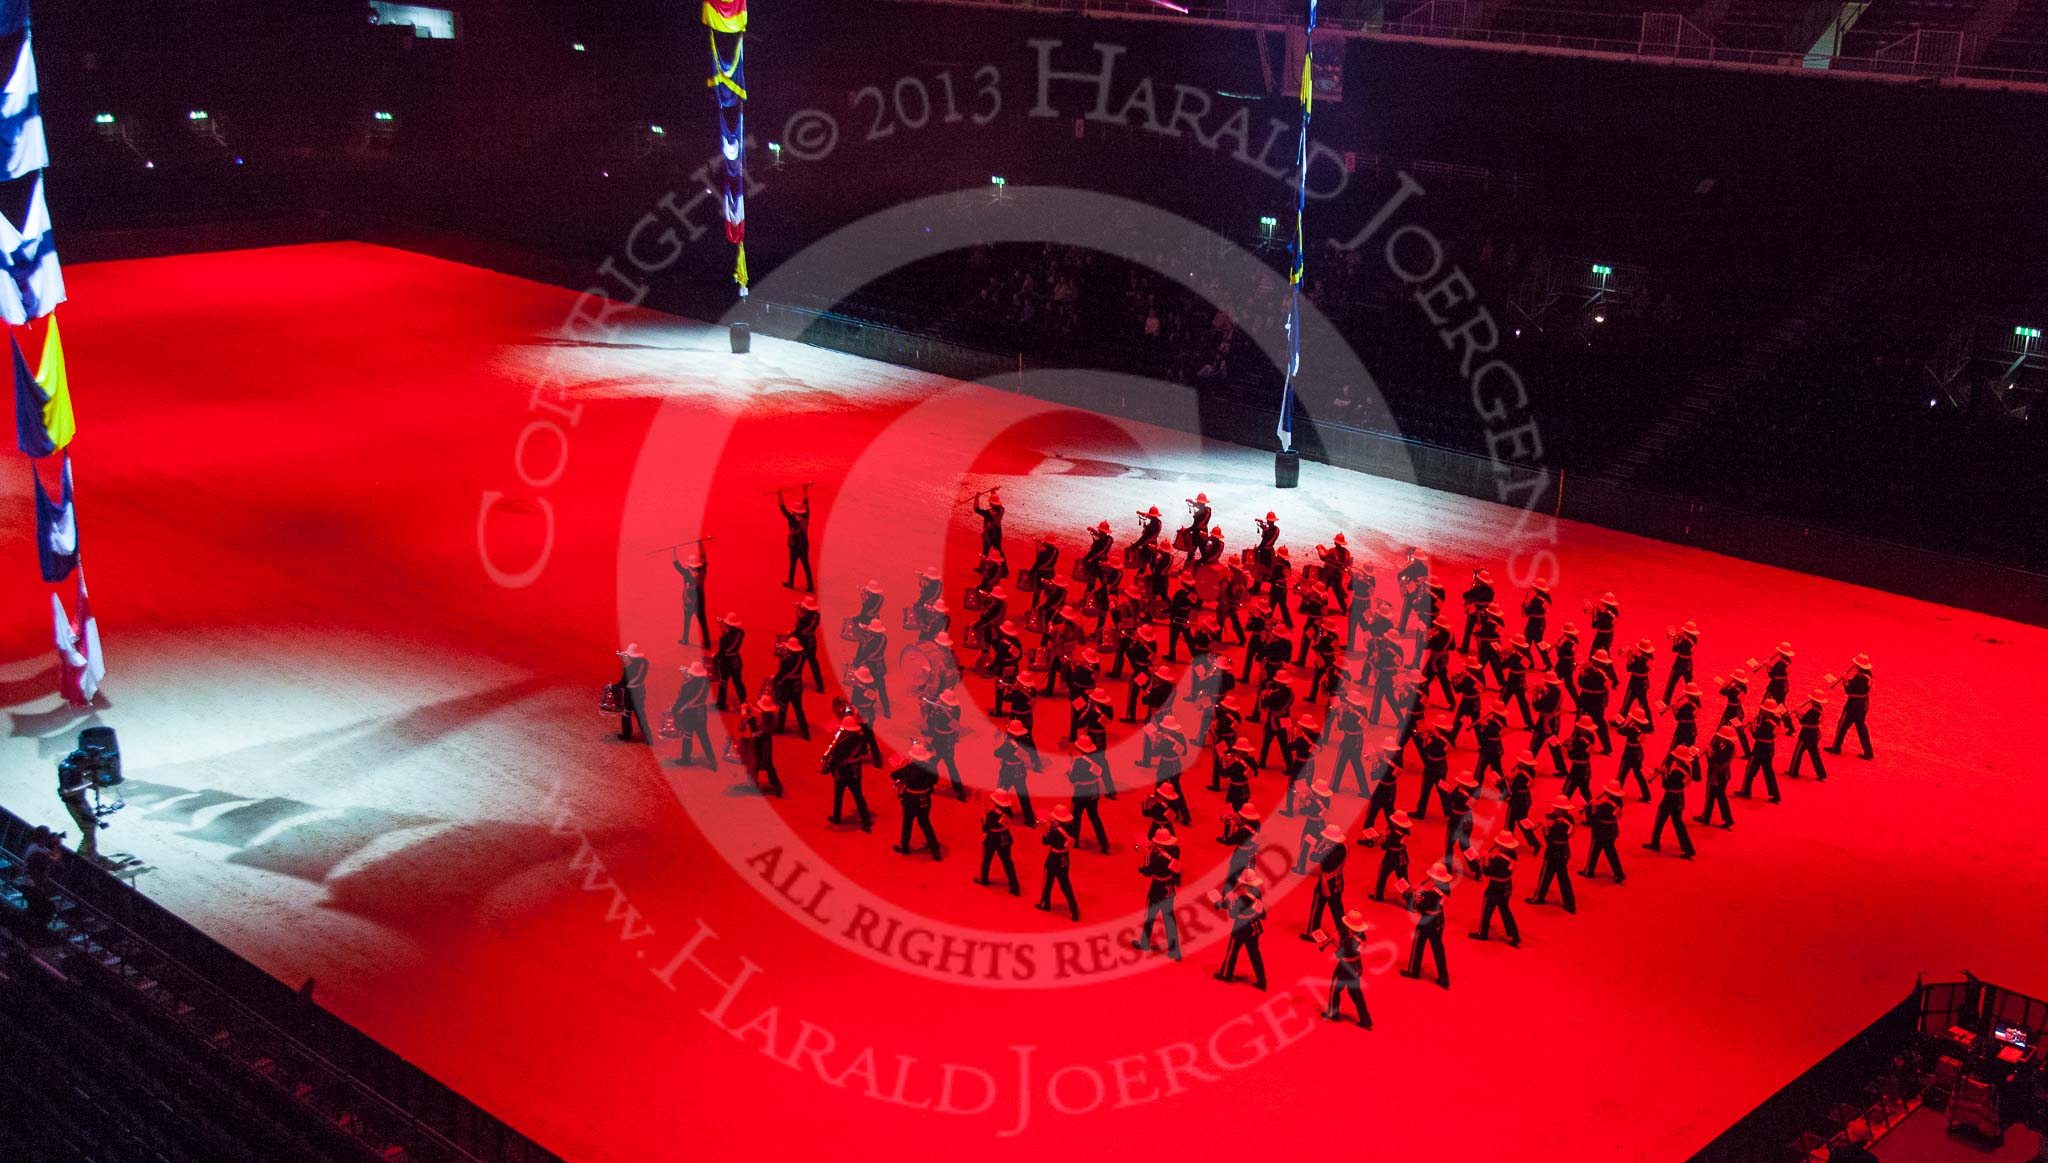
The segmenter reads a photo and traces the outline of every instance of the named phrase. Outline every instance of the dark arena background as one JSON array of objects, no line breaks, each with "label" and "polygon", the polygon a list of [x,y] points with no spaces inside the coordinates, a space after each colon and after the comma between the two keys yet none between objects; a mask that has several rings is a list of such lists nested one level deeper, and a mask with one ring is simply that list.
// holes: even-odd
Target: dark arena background
[{"label": "dark arena background", "polygon": [[2048,9],[2038,0],[441,0],[0,0],[8,83],[0,98],[0,306],[13,336],[18,458],[9,459],[0,818],[0,1158],[30,1160],[725,1160],[795,1156],[2020,1161],[2043,1155],[2048,928],[2042,741],[2048,646]]}]

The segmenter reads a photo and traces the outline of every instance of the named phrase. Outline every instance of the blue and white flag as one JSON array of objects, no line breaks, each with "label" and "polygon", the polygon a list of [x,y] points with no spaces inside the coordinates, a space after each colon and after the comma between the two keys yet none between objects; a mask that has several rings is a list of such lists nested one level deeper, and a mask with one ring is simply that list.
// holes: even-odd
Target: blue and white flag
[{"label": "blue and white flag", "polygon": [[34,474],[36,500],[39,559],[43,581],[50,583],[61,582],[69,576],[79,561],[79,544],[73,495],[72,467],[67,453],[62,460],[61,498],[54,502],[49,497],[39,474]]},{"label": "blue and white flag", "polygon": [[49,161],[46,137],[39,109],[38,89],[31,39],[23,36],[18,56],[4,89],[0,89],[0,160],[4,160],[4,171],[0,171],[0,180],[12,180],[46,167]]},{"label": "blue and white flag", "polygon": [[0,318],[17,327],[47,314],[67,297],[53,238],[42,178],[38,175],[22,225],[17,227],[0,214],[0,268],[7,277],[0,280]]}]

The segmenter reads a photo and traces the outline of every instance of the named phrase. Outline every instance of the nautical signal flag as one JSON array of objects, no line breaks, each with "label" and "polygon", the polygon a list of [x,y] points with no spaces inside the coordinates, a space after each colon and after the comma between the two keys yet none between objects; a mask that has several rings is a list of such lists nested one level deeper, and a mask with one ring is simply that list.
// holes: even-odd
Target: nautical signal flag
[{"label": "nautical signal flag", "polygon": [[10,336],[15,384],[18,446],[24,454],[33,457],[47,456],[67,446],[75,435],[75,420],[68,387],[68,375],[58,327],[53,317],[45,337],[44,352],[38,372],[32,376],[18,344]]},{"label": "nautical signal flag", "polygon": [[79,543],[74,500],[71,462],[67,453],[63,458],[60,499],[51,501],[39,475],[33,472],[37,518],[39,564],[43,581],[50,583],[62,582],[73,572],[79,562]]},{"label": "nautical signal flag", "polygon": [[19,326],[50,313],[66,296],[44,193],[43,177],[36,176],[22,224],[18,227],[0,214],[0,265],[7,277],[0,280],[0,315],[8,323]]},{"label": "nautical signal flag", "polygon": [[705,0],[702,12],[703,22],[715,31],[728,34],[745,32],[747,28],[747,0]]},{"label": "nautical signal flag", "polygon": [[81,569],[76,572],[76,611],[68,617],[61,599],[57,594],[51,594],[55,643],[60,665],[60,691],[67,702],[74,706],[82,707],[90,705],[105,675],[105,668],[96,621],[91,612],[83,573]]},{"label": "nautical signal flag", "polygon": [[[0,90],[0,162],[5,162],[0,177],[11,180],[46,167],[49,160],[45,132],[39,108],[39,94],[31,38],[23,35],[18,53],[4,88]],[[0,21],[7,19],[5,12],[0,12]]]}]

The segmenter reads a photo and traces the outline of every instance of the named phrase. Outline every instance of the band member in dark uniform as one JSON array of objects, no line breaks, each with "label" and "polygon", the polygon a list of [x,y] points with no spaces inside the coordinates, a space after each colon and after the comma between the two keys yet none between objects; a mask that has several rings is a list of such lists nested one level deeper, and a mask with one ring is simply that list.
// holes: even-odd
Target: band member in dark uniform
[{"label": "band member in dark uniform", "polygon": [[1464,622],[1458,648],[1460,652],[1470,651],[1472,636],[1480,610],[1493,602],[1496,593],[1490,572],[1482,568],[1473,570],[1472,583],[1461,595],[1464,609]]},{"label": "band member in dark uniform", "polygon": [[693,742],[701,744],[706,767],[712,770],[717,769],[717,755],[708,732],[708,708],[710,689],[709,672],[701,659],[684,666],[681,685],[670,709],[680,741],[680,754],[675,762],[679,767],[692,763]]},{"label": "band member in dark uniform", "polygon": [[1176,892],[1180,879],[1180,864],[1168,852],[1155,847],[1137,869],[1147,880],[1145,917],[1139,936],[1132,943],[1134,948],[1147,952],[1152,952],[1152,935],[1155,921],[1163,919],[1169,957],[1178,962],[1181,958],[1179,930],[1175,912]]},{"label": "band member in dark uniform", "polygon": [[1170,715],[1162,715],[1147,726],[1145,735],[1154,767],[1155,788],[1162,790],[1172,788],[1171,802],[1175,813],[1183,825],[1191,824],[1191,812],[1181,778],[1191,744],[1176,719]]},{"label": "band member in dark uniform", "polygon": [[1246,875],[1257,855],[1260,847],[1261,814],[1255,804],[1247,804],[1233,812],[1226,822],[1224,842],[1233,848],[1226,872],[1224,887],[1227,891]]},{"label": "band member in dark uniform", "polygon": [[803,645],[798,638],[790,636],[777,645],[775,654],[777,665],[764,694],[775,706],[773,729],[777,734],[785,731],[788,713],[794,710],[799,736],[809,741],[810,729],[803,702],[803,671],[805,656]]},{"label": "band member in dark uniform", "polygon": [[1255,518],[1254,523],[1259,532],[1258,542],[1253,552],[1253,563],[1260,568],[1259,576],[1263,579],[1265,573],[1270,567],[1280,533],[1280,527],[1275,513],[1269,511],[1263,520]]},{"label": "band member in dark uniform", "polygon": [[1828,776],[1821,756],[1820,739],[1827,698],[1823,689],[1815,688],[1805,701],[1790,714],[1796,725],[1795,745],[1787,769],[1788,778],[1798,778],[1802,758],[1810,758],[1818,782],[1825,782]]},{"label": "band member in dark uniform", "polygon": [[1649,851],[1661,851],[1661,837],[1667,822],[1673,827],[1682,858],[1694,859],[1695,850],[1685,824],[1685,798],[1688,782],[1698,777],[1695,765],[1698,756],[1696,750],[1688,745],[1674,750],[1661,766],[1659,774],[1662,791],[1650,840],[1642,846]]},{"label": "band member in dark uniform", "polygon": [[1585,811],[1591,839],[1587,862],[1580,875],[1589,878],[1595,876],[1599,860],[1603,855],[1607,857],[1617,886],[1625,882],[1625,875],[1619,859],[1617,843],[1620,832],[1620,817],[1624,797],[1618,784],[1609,783],[1601,794]]},{"label": "band member in dark uniform", "polygon": [[1332,790],[1340,790],[1347,769],[1352,771],[1361,795],[1369,794],[1370,788],[1363,760],[1366,700],[1362,692],[1354,688],[1345,692],[1342,698],[1333,701],[1331,725],[1337,737],[1336,758],[1329,780]]},{"label": "band member in dark uniform", "polygon": [[1611,661],[1605,649],[1596,649],[1579,673],[1576,695],[1581,716],[1593,721],[1603,754],[1611,754],[1613,749],[1606,718],[1614,676]]},{"label": "band member in dark uniform", "polygon": [[1504,830],[1516,830],[1530,815],[1533,808],[1533,781],[1536,775],[1536,767],[1533,757],[1525,754],[1517,759],[1510,774],[1503,775],[1497,781],[1497,786],[1504,794],[1507,804]]},{"label": "band member in dark uniform", "polygon": [[804,664],[811,673],[816,691],[822,694],[824,690],[821,667],[818,655],[818,628],[821,617],[819,606],[815,596],[806,594],[797,604],[796,621],[790,635],[800,643]]},{"label": "band member in dark uniform", "polygon": [[1575,894],[1570,870],[1571,856],[1570,844],[1574,826],[1572,821],[1573,803],[1569,798],[1561,796],[1554,800],[1542,828],[1540,842],[1542,859],[1538,883],[1534,893],[1524,902],[1539,905],[1546,903],[1549,889],[1554,882],[1559,889],[1561,905],[1568,914],[1576,913]]},{"label": "band member in dark uniform", "polygon": [[1071,852],[1071,836],[1067,827],[1073,823],[1072,813],[1063,805],[1055,807],[1051,814],[1051,825],[1042,836],[1042,842],[1048,850],[1044,865],[1045,875],[1041,898],[1036,907],[1042,911],[1051,911],[1053,889],[1057,884],[1066,899],[1072,920],[1076,922],[1080,920],[1078,905],[1070,878]]},{"label": "band member in dark uniform", "polygon": [[1521,943],[1518,925],[1511,909],[1513,877],[1520,846],[1519,841],[1512,830],[1504,829],[1493,837],[1489,851],[1479,861],[1480,873],[1485,881],[1482,899],[1482,910],[1477,930],[1468,935],[1473,939],[1484,941],[1489,939],[1491,921],[1495,913],[1499,914],[1507,944],[1511,947],[1519,947]]},{"label": "band member in dark uniform", "polygon": [[1408,966],[1402,971],[1402,976],[1420,979],[1423,953],[1426,946],[1432,952],[1440,987],[1450,989],[1446,952],[1443,938],[1446,921],[1445,915],[1452,884],[1452,874],[1440,863],[1431,869],[1425,883],[1404,889],[1404,900],[1416,919]]},{"label": "band member in dark uniform", "polygon": [[815,591],[810,558],[808,493],[806,488],[803,495],[792,505],[785,501],[782,489],[777,491],[778,506],[787,524],[788,570],[784,588],[794,588],[795,574],[800,565],[806,577],[805,591]]},{"label": "band member in dark uniform", "polygon": [[1077,842],[1079,820],[1091,822],[1101,849],[1106,855],[1110,850],[1107,833],[1100,815],[1099,802],[1105,791],[1104,772],[1099,762],[1096,742],[1087,735],[1082,735],[1073,742],[1076,753],[1071,763],[1068,776],[1073,788],[1071,803],[1076,822]]},{"label": "band member in dark uniform", "polygon": [[1388,739],[1383,743],[1372,772],[1370,798],[1363,826],[1369,828],[1381,814],[1397,815],[1398,771],[1401,765],[1401,747],[1398,739]]},{"label": "band member in dark uniform", "polygon": [[1333,921],[1343,915],[1344,865],[1349,852],[1342,827],[1329,823],[1321,834],[1321,842],[1312,858],[1315,872],[1314,893],[1306,927],[1301,935],[1302,940],[1312,940],[1326,909]]},{"label": "band member in dark uniform", "polygon": [[672,566],[682,578],[683,636],[677,644],[691,645],[690,629],[693,618],[698,628],[700,641],[707,644],[711,641],[706,612],[705,584],[709,565],[701,542],[685,560],[672,553]]},{"label": "band member in dark uniform", "polygon": [[1276,550],[1267,574],[1266,583],[1268,607],[1272,621],[1293,630],[1294,622],[1289,602],[1290,580],[1292,565],[1290,553],[1286,546],[1280,546]]},{"label": "band member in dark uniform", "polygon": [[1446,835],[1443,862],[1445,867],[1454,869],[1462,858],[1460,854],[1470,845],[1474,806],[1474,794],[1480,785],[1470,772],[1462,772],[1450,786],[1439,791],[1440,802],[1446,816]]},{"label": "band member in dark uniform", "polygon": [[738,743],[743,767],[757,783],[764,780],[769,794],[781,797],[785,794],[773,760],[774,730],[772,716],[779,714],[779,707],[771,695],[764,693],[757,703],[743,704]]},{"label": "band member in dark uniform", "polygon": [[992,489],[987,492],[986,506],[977,501],[974,506],[974,511],[983,521],[981,548],[984,553],[992,552],[1004,556],[1003,543],[1003,520],[1005,511],[999,491]]},{"label": "band member in dark uniform", "polygon": [[1521,611],[1525,618],[1523,636],[1532,647],[1544,641],[1547,628],[1547,616],[1552,600],[1548,580],[1540,578],[1533,582],[1526,594],[1521,606]]},{"label": "band member in dark uniform", "polygon": [[1629,777],[1633,776],[1639,789],[1641,802],[1649,803],[1651,796],[1645,773],[1645,748],[1644,739],[1651,731],[1650,723],[1639,708],[1629,714],[1627,718],[1614,721],[1613,727],[1623,738],[1622,754],[1614,781],[1626,787]]},{"label": "band member in dark uniform", "polygon": [[1189,523],[1182,531],[1186,536],[1185,545],[1176,544],[1188,554],[1183,568],[1192,568],[1206,540],[1212,513],[1206,493],[1198,493],[1196,497],[1187,500],[1190,515]]},{"label": "band member in dark uniform", "polygon": [[634,728],[637,723],[642,742],[653,744],[655,736],[648,728],[645,709],[647,674],[651,663],[636,644],[629,644],[617,653],[622,665],[621,677],[616,682],[622,696],[620,715],[619,739],[632,742]]},{"label": "band member in dark uniform", "polygon": [[1669,635],[1672,652],[1672,660],[1663,699],[1667,703],[1671,702],[1673,692],[1683,685],[1691,682],[1694,677],[1694,657],[1697,648],[1699,632],[1696,622],[1688,621],[1670,630]]},{"label": "band member in dark uniform", "polygon": [[1396,624],[1396,633],[1405,633],[1411,613],[1421,611],[1424,626],[1428,624],[1432,611],[1422,607],[1422,597],[1430,571],[1427,555],[1411,547],[1408,559],[1397,572],[1396,579],[1403,596],[1402,603]]},{"label": "band member in dark uniform", "polygon": [[729,709],[728,692],[730,687],[733,699],[744,704],[747,698],[741,649],[745,634],[737,612],[729,612],[722,620],[718,642],[711,661],[715,688],[716,707],[722,711]]},{"label": "band member in dark uniform", "polygon": [[1421,764],[1421,785],[1416,805],[1410,812],[1417,819],[1427,819],[1429,800],[1440,784],[1447,778],[1450,747],[1448,732],[1450,721],[1449,716],[1439,715],[1433,719],[1429,728],[1416,734],[1413,741]]},{"label": "band member in dark uniform", "polygon": [[1573,623],[1567,621],[1561,630],[1557,640],[1546,647],[1545,652],[1551,673],[1555,676],[1576,704],[1578,696],[1577,681],[1578,668],[1577,655],[1579,644],[1579,631]]},{"label": "band member in dark uniform", "polygon": [[1789,669],[1795,654],[1789,642],[1781,642],[1765,664],[1766,686],[1763,697],[1767,700],[1774,700],[1782,705],[1786,701],[1789,690]]},{"label": "band member in dark uniform", "polygon": [[1026,827],[1036,827],[1037,822],[1031,803],[1027,781],[1029,771],[1033,769],[1036,758],[1035,751],[1028,747],[1029,729],[1021,720],[1011,719],[993,753],[998,765],[996,791],[1013,796]]},{"label": "band member in dark uniform", "polygon": [[1255,872],[1245,872],[1227,891],[1216,907],[1227,914],[1230,924],[1230,935],[1221,969],[1214,975],[1217,980],[1228,983],[1234,980],[1237,962],[1241,953],[1247,957],[1253,974],[1255,989],[1267,990],[1267,978],[1260,947],[1264,916],[1263,893],[1265,881]]},{"label": "band member in dark uniform", "polygon": [[1655,646],[1645,637],[1627,654],[1624,665],[1627,676],[1622,700],[1615,713],[1619,716],[1626,716],[1632,708],[1640,709],[1647,723],[1652,721],[1651,708],[1648,692]]},{"label": "band member in dark uniform", "polygon": [[1868,654],[1857,654],[1842,682],[1844,701],[1833,744],[1827,751],[1840,755],[1845,737],[1851,728],[1855,729],[1861,748],[1861,759],[1870,760],[1874,756],[1866,721],[1872,681],[1873,670]]},{"label": "band member in dark uniform", "polygon": [[850,795],[858,812],[863,832],[872,832],[873,816],[866,802],[862,785],[862,774],[868,756],[869,746],[866,727],[858,717],[849,714],[842,719],[821,760],[820,773],[832,775],[834,783],[833,810],[827,821],[834,824],[842,823],[844,800]]},{"label": "band member in dark uniform", "polygon": [[1619,603],[1612,591],[1602,595],[1597,602],[1588,603],[1587,609],[1593,636],[1589,644],[1589,652],[1596,653],[1610,650],[1613,645],[1619,610]]},{"label": "band member in dark uniform", "polygon": [[1770,802],[1781,802],[1774,765],[1776,739],[1781,730],[1791,729],[1790,718],[1773,698],[1765,698],[1750,725],[1752,744],[1742,786],[1736,794],[1744,798],[1750,798],[1754,781],[1759,772],[1763,775]]},{"label": "band member in dark uniform", "polygon": [[958,688],[947,688],[935,699],[922,700],[925,735],[933,755],[935,767],[942,766],[949,778],[952,790],[958,800],[967,800],[967,791],[960,775],[956,753],[961,712]]},{"label": "band member in dark uniform", "polygon": [[1391,878],[1399,885],[1406,882],[1410,869],[1410,860],[1407,841],[1413,829],[1413,820],[1406,812],[1397,810],[1390,814],[1384,833],[1374,833],[1370,828],[1360,839],[1360,844],[1366,846],[1378,845],[1382,851],[1372,898],[1377,902],[1384,902],[1386,885]]},{"label": "band member in dark uniform", "polygon": [[1012,853],[1014,838],[1007,825],[1007,818],[1016,805],[1016,797],[1007,789],[999,787],[989,795],[990,806],[984,814],[982,825],[982,860],[976,884],[987,885],[992,883],[989,875],[992,862],[1000,861],[1005,874],[1010,895],[1020,896],[1020,886]]},{"label": "band member in dark uniform", "polygon": [[1138,537],[1125,551],[1125,563],[1127,567],[1135,563],[1155,546],[1162,528],[1162,517],[1157,506],[1153,504],[1147,511],[1136,511],[1140,526]]},{"label": "band member in dark uniform", "polygon": [[1299,800],[1302,826],[1294,869],[1296,875],[1306,875],[1312,857],[1316,852],[1320,844],[1332,798],[1330,785],[1322,780],[1315,780]]},{"label": "band member in dark uniform", "polygon": [[1369,1030],[1374,1026],[1362,990],[1362,942],[1369,926],[1362,913],[1352,910],[1344,914],[1337,926],[1333,948],[1335,961],[1328,999],[1322,1015],[1328,1021],[1343,1021],[1341,1006],[1344,997],[1350,999],[1357,1013],[1357,1025]]},{"label": "band member in dark uniform", "polygon": [[1689,682],[1678,693],[1676,699],[1667,703],[1665,708],[1672,717],[1673,725],[1669,749],[1698,743],[1698,717],[1703,698],[1703,692],[1697,684]]},{"label": "band member in dark uniform", "polygon": [[914,824],[923,833],[927,848],[935,860],[942,859],[942,850],[931,821],[932,795],[938,783],[938,776],[931,766],[933,754],[920,739],[911,744],[905,761],[889,774],[898,794],[903,817],[899,842],[895,850],[908,855],[912,850],[909,845]]},{"label": "band member in dark uniform", "polygon": [[1722,818],[1721,828],[1732,829],[1733,819],[1727,791],[1732,778],[1732,769],[1737,752],[1738,736],[1735,726],[1722,726],[1710,741],[1706,754],[1705,797],[1701,813],[1693,819],[1705,826],[1718,806]]}]

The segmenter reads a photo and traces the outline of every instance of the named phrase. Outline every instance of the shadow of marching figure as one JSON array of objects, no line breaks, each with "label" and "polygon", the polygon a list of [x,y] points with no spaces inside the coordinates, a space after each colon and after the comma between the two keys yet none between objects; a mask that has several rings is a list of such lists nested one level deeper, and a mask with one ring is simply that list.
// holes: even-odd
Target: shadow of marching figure
[{"label": "shadow of marching figure", "polygon": [[[324,885],[329,894],[322,907],[335,908],[411,935],[446,930],[451,917],[484,913],[487,900],[511,896],[505,886],[533,874],[537,891],[573,891],[559,871],[577,852],[576,842],[539,823],[467,819],[354,805],[333,806],[289,795],[252,796],[209,785],[222,773],[263,772],[265,783],[299,789],[345,789],[364,774],[406,757],[480,717],[557,684],[537,676],[420,707],[401,715],[255,744],[239,750],[147,769],[148,778],[130,778],[122,787],[130,807],[144,818],[193,826],[178,836],[229,849],[226,862]],[[631,850],[637,835],[620,833],[610,841]],[[374,844],[380,852],[363,860]]]}]

